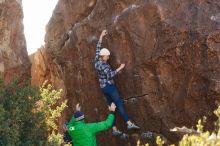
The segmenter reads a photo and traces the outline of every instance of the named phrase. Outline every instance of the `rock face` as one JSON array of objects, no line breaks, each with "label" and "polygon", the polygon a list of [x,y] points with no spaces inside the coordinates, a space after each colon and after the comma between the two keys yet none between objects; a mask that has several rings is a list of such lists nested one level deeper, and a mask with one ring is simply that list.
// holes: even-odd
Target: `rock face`
[{"label": "rock face", "polygon": [[13,79],[17,78],[25,79],[30,78],[30,62],[28,56],[28,54],[26,48],[26,43],[23,30],[23,16],[22,5],[21,0],[0,0],[0,75],[4,80],[9,81],[13,80]]},{"label": "rock face", "polygon": [[[67,110],[61,121],[68,120],[73,112],[72,109],[77,102],[81,103],[86,116],[87,121],[96,121],[103,120],[106,116],[107,107],[99,86],[96,73],[94,68],[95,46],[100,34],[103,29],[107,29],[109,34],[103,42],[103,46],[109,48],[113,54],[110,62],[114,69],[122,63],[126,63],[126,68],[115,80],[121,94],[125,101],[125,105],[132,120],[136,122],[141,128],[141,132],[149,130],[163,135],[171,142],[176,142],[179,138],[178,134],[169,132],[169,129],[184,125],[190,127],[195,125],[196,121],[203,116],[207,116],[209,121],[213,121],[213,116],[212,112],[219,103],[220,95],[220,6],[219,0],[125,0],[121,1],[97,0],[60,0],[47,27],[47,33],[45,39],[46,43],[45,48],[35,54],[33,61],[36,65],[32,65],[32,73],[36,72],[32,77],[35,84],[41,84],[44,79],[48,79],[57,87],[62,87],[64,90],[64,98],[68,99],[69,108]],[[136,133],[131,135],[131,138],[127,143],[112,137],[110,130],[104,134],[98,136],[98,141],[99,145],[111,146],[124,145],[134,145],[138,137]],[[119,118],[118,123],[119,127],[125,131],[124,122]]]}]

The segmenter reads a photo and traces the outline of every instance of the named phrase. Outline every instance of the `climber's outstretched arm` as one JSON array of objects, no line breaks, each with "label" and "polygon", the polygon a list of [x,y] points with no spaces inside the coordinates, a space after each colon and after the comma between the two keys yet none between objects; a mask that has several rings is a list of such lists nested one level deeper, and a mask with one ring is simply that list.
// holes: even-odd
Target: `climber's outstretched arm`
[{"label": "climber's outstretched arm", "polygon": [[102,41],[103,37],[107,34],[107,30],[103,30],[101,34],[98,42],[96,46],[96,52],[95,61],[98,61],[99,59],[99,55],[102,45]]},{"label": "climber's outstretched arm", "polygon": [[101,122],[96,123],[92,123],[88,124],[89,129],[93,132],[91,133],[97,134],[95,133],[100,132],[108,129],[111,128],[115,117],[114,114],[116,107],[116,106],[113,102],[110,107],[109,105],[109,111],[111,112],[108,116],[106,120]]}]

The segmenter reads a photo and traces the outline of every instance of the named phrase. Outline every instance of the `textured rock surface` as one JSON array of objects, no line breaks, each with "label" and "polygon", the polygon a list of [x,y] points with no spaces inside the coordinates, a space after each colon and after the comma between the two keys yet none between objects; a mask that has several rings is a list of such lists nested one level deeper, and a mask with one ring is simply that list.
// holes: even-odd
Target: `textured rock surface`
[{"label": "textured rock surface", "polygon": [[[218,0],[126,0],[119,1],[113,0],[81,0],[80,2],[75,0],[60,0],[47,27],[47,33],[45,38],[46,44],[45,48],[35,54],[33,61],[36,65],[32,66],[33,80],[35,84],[40,84],[44,79],[48,79],[55,84],[55,86],[64,88],[65,97],[69,100],[69,108],[66,113],[61,122],[69,118],[73,111],[72,107],[78,102],[82,103],[84,111],[89,122],[105,119],[106,115],[106,106],[103,95],[101,93],[94,68],[94,58],[96,42],[102,30],[106,28],[109,32],[108,38],[104,40],[103,45],[111,50],[113,55],[111,61],[112,66],[116,67],[121,63],[126,63],[126,70],[115,79],[122,96],[125,100],[125,104],[131,119],[141,126],[141,132],[148,130],[163,134],[169,141],[174,142],[180,137],[177,134],[169,132],[169,129],[178,126],[182,127],[184,125],[190,127],[195,124],[198,119],[204,115],[208,117],[209,120],[213,121],[212,112],[219,102],[220,94],[220,16],[220,4]],[[98,141],[99,145],[133,145],[138,137],[137,134],[132,134],[130,141],[126,143],[111,136],[109,131],[99,137]],[[120,119],[118,123],[121,129],[125,129],[124,122]]]},{"label": "textured rock surface", "polygon": [[0,72],[1,78],[4,78],[4,80],[9,81],[16,78],[20,78],[24,79],[30,78],[30,61],[29,61],[27,52],[26,47],[26,43],[23,30],[23,18],[22,5],[20,0],[1,0],[0,3]]}]

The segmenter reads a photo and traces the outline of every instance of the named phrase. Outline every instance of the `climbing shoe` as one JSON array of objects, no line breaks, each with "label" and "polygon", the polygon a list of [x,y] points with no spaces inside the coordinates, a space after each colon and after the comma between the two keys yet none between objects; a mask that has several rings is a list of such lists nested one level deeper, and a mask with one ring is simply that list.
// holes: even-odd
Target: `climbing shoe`
[{"label": "climbing shoe", "polygon": [[129,130],[134,129],[140,129],[140,127],[139,127],[133,123],[128,125],[127,126],[128,131]]},{"label": "climbing shoe", "polygon": [[113,130],[112,133],[113,136],[118,136],[122,135],[122,132],[118,130]]}]

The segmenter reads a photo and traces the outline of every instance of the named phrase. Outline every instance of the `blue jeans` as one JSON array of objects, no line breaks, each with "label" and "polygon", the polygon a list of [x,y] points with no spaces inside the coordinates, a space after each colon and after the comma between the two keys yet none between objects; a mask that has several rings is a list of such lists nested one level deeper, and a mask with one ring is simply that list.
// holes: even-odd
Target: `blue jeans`
[{"label": "blue jeans", "polygon": [[[123,100],[121,98],[115,85],[113,85],[107,84],[103,89],[102,87],[102,91],[105,96],[107,100],[108,105],[111,105],[111,103],[115,103],[120,114],[123,118],[125,122],[129,121],[129,118],[125,110]],[[113,123],[113,126],[117,125],[116,124],[116,117]]]}]

